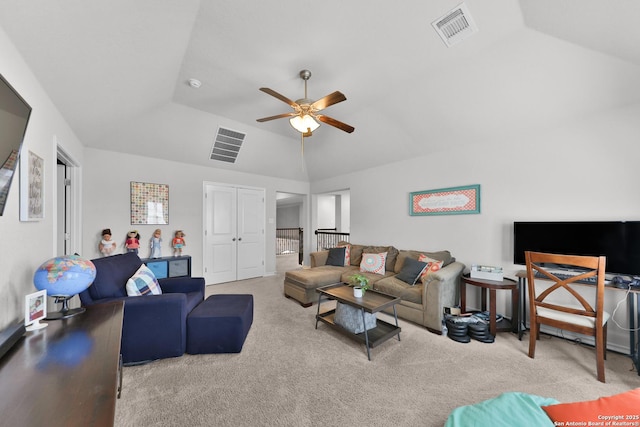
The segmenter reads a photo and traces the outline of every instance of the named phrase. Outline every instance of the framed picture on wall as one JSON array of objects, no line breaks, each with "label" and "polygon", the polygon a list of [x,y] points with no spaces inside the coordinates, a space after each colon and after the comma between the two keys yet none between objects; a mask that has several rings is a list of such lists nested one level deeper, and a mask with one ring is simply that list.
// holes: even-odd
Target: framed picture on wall
[{"label": "framed picture on wall", "polygon": [[29,150],[20,154],[20,221],[38,221],[44,219],[44,160],[33,152]]},{"label": "framed picture on wall", "polygon": [[164,184],[159,184],[139,182],[130,182],[130,195],[131,225],[144,224],[169,224],[169,186]]},{"label": "framed picture on wall", "polygon": [[475,214],[480,214],[480,184],[476,185],[471,185],[414,192],[410,193],[410,215],[414,216],[427,215]]}]

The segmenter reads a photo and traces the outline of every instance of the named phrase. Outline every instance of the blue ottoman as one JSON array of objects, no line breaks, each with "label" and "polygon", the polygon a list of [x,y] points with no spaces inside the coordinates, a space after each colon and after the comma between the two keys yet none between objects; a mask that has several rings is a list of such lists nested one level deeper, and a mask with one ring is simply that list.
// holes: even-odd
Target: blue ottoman
[{"label": "blue ottoman", "polygon": [[240,352],[253,321],[253,295],[243,294],[218,294],[209,297],[198,305],[187,317],[187,343],[186,352],[190,354],[233,353]]}]

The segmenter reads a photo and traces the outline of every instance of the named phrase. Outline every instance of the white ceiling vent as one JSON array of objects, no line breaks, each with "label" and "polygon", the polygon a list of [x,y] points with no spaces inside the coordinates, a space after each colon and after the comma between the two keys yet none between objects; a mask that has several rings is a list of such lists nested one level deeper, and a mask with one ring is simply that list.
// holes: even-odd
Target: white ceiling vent
[{"label": "white ceiling vent", "polygon": [[213,146],[210,157],[211,160],[216,160],[231,163],[235,163],[237,157],[240,149],[245,138],[246,134],[238,132],[225,128],[219,127]]},{"label": "white ceiling vent", "polygon": [[443,41],[449,47],[465,39],[478,31],[478,29],[465,3],[463,3],[432,23],[432,25]]}]

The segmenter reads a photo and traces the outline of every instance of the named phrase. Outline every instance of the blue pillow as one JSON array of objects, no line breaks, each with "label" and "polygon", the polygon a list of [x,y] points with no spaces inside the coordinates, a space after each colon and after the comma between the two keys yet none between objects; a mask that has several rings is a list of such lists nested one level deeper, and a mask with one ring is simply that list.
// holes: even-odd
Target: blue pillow
[{"label": "blue pillow", "polygon": [[546,398],[519,392],[506,392],[495,398],[483,401],[473,405],[459,407],[453,410],[446,422],[445,427],[505,427],[522,426],[551,427],[555,425],[540,406],[560,403],[552,398]]}]

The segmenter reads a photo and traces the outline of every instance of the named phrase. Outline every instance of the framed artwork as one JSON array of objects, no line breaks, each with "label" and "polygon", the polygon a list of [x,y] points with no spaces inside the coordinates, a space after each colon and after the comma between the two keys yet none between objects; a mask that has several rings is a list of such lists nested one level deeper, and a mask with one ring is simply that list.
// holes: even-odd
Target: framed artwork
[{"label": "framed artwork", "polygon": [[463,186],[422,191],[410,193],[410,215],[414,216],[427,215],[469,214],[476,214],[480,213],[480,185]]},{"label": "framed artwork", "polygon": [[131,222],[132,225],[143,224],[169,224],[169,186],[164,184],[160,184],[137,182],[131,182],[130,190]]},{"label": "framed artwork", "polygon": [[27,150],[27,153],[22,153],[20,157],[20,221],[36,221],[44,219],[44,160],[33,152]]},{"label": "framed artwork", "polygon": [[41,329],[48,325],[45,323],[39,323],[40,320],[45,318],[47,314],[47,295],[46,290],[42,290],[25,296],[25,322],[26,330],[29,331]]}]

